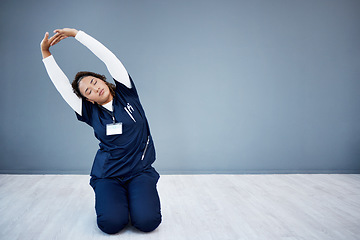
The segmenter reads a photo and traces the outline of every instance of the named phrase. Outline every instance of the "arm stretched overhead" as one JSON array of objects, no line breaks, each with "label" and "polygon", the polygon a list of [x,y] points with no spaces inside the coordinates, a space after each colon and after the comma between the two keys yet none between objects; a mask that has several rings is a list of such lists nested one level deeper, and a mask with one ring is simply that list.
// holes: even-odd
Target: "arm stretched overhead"
[{"label": "arm stretched overhead", "polygon": [[80,115],[82,115],[82,99],[80,98],[74,93],[71,85],[68,78],[60,68],[51,54],[49,57],[43,59],[43,62],[45,66],[47,72],[51,80],[58,91],[64,99],[70,106],[72,109]]},{"label": "arm stretched overhead", "polygon": [[125,68],[119,59],[107,48],[97,40],[92,37],[81,30],[79,31],[75,29],[63,28],[65,29],[58,29],[54,30],[55,36],[54,41],[53,39],[52,45],[54,45],[63,39],[69,37],[73,37],[85,46],[97,56],[106,66],[109,72],[114,79],[119,82],[130,88],[132,87],[130,81],[129,76]]},{"label": "arm stretched overhead", "polygon": [[72,109],[80,115],[82,115],[82,99],[77,96],[73,91],[70,83],[68,78],[60,68],[51,54],[49,50],[50,46],[56,35],[50,38],[49,37],[49,33],[46,33],[41,43],[41,50],[43,58],[43,62],[45,66],[47,72],[51,80],[56,88],[64,99],[70,106]]},{"label": "arm stretched overhead", "polygon": [[75,38],[76,39],[90,50],[102,61],[103,61],[112,77],[117,81],[123,84],[129,88],[132,88],[128,73],[123,65],[119,59],[108,49],[102,44],[98,41],[84,32],[79,30]]},{"label": "arm stretched overhead", "polygon": [[117,81],[125,85],[127,88],[132,88],[128,73],[123,65],[117,57],[108,49],[98,41],[84,32],[75,29],[65,28],[55,30],[55,35],[50,38],[48,33],[46,33],[41,43],[41,50],[43,57],[43,62],[49,76],[56,88],[65,100],[72,108],[75,111],[80,115],[82,115],[82,99],[77,97],[73,91],[69,80],[57,64],[54,58],[50,53],[49,48],[67,37],[74,37],[81,43],[94,53],[101,61],[103,61],[112,77]]}]

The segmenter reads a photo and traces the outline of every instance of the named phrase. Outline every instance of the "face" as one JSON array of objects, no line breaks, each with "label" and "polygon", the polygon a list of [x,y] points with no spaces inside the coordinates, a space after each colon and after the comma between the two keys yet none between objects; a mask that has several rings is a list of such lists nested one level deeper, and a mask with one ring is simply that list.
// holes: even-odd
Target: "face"
[{"label": "face", "polygon": [[79,86],[80,93],[85,97],[86,97],[88,101],[102,105],[111,101],[113,97],[112,96],[109,88],[104,81],[98,78],[91,76],[86,76],[80,81]]}]

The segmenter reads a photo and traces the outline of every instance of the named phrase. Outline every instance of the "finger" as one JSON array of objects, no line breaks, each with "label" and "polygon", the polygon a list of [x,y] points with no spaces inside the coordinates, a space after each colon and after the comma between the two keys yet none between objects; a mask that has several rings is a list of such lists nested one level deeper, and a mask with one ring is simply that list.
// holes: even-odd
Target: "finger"
[{"label": "finger", "polygon": [[55,35],[53,39],[51,39],[51,42],[57,42],[65,38],[66,37],[60,34],[56,35]]},{"label": "finger", "polygon": [[49,35],[49,33],[47,31],[44,36],[44,39],[42,40],[46,41],[48,39]]},{"label": "finger", "polygon": [[60,36],[60,35],[61,34],[57,33],[55,34],[51,37],[50,37],[49,41],[52,41]]},{"label": "finger", "polygon": [[50,45],[52,46],[56,44],[62,40],[68,37],[66,36],[60,36],[58,37],[51,42]]},{"label": "finger", "polygon": [[40,44],[41,46],[47,43],[48,42],[48,38],[49,34],[50,33],[46,32],[43,39]]},{"label": "finger", "polygon": [[50,46],[52,46],[58,43],[59,42],[61,41],[58,39],[53,40],[50,44]]},{"label": "finger", "polygon": [[56,34],[49,39],[50,44],[51,43],[58,42],[60,38],[61,39],[63,36],[62,35],[57,33],[58,34]]},{"label": "finger", "polygon": [[59,40],[55,40],[51,42],[50,45],[53,46],[61,41]]},{"label": "finger", "polygon": [[63,33],[63,30],[61,29],[56,29],[52,32],[57,33]]}]

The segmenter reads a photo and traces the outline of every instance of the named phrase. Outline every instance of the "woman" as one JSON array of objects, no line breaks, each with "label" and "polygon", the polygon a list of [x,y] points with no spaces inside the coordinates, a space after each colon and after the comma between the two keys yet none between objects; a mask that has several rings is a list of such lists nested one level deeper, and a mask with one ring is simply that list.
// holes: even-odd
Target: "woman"
[{"label": "woman", "polygon": [[[54,36],[49,38],[49,33],[46,33],[41,43],[41,50],[44,64],[50,78],[61,95],[76,113],[78,120],[85,122],[93,128],[96,137],[100,142],[100,147],[95,157],[91,173],[90,184],[93,188],[95,193],[95,206],[98,227],[105,233],[112,234],[119,232],[128,224],[130,218],[131,224],[138,229],[145,232],[153,231],[161,222],[160,202],[156,186],[159,175],[151,165],[155,160],[155,150],[148,123],[133,81],[122,64],[116,56],[102,44],[84,32],[68,28],[54,30]],[[94,53],[106,66],[114,80],[115,85],[106,82],[105,76],[90,72],[79,72],[70,86],[68,79],[56,63],[54,58],[49,51],[50,47],[69,37],[73,37]]]}]

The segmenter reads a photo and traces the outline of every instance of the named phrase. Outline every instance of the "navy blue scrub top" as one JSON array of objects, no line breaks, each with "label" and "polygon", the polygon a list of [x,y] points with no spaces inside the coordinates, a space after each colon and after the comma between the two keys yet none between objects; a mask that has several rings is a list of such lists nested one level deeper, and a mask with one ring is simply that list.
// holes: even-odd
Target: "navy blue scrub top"
[{"label": "navy blue scrub top", "polygon": [[131,90],[126,86],[115,80],[116,88],[115,95],[113,99],[113,113],[117,124],[122,122],[122,134],[112,135],[106,135],[106,124],[113,124],[112,114],[103,107],[85,100],[82,101],[82,116],[76,113],[78,120],[82,121],[91,126],[94,130],[95,137],[100,141],[99,148],[95,157],[91,172],[91,176],[95,178],[101,178],[120,177],[125,178],[133,176],[147,168],[155,161],[155,150],[148,123],[137,92],[135,85],[129,75],[132,86]]}]

